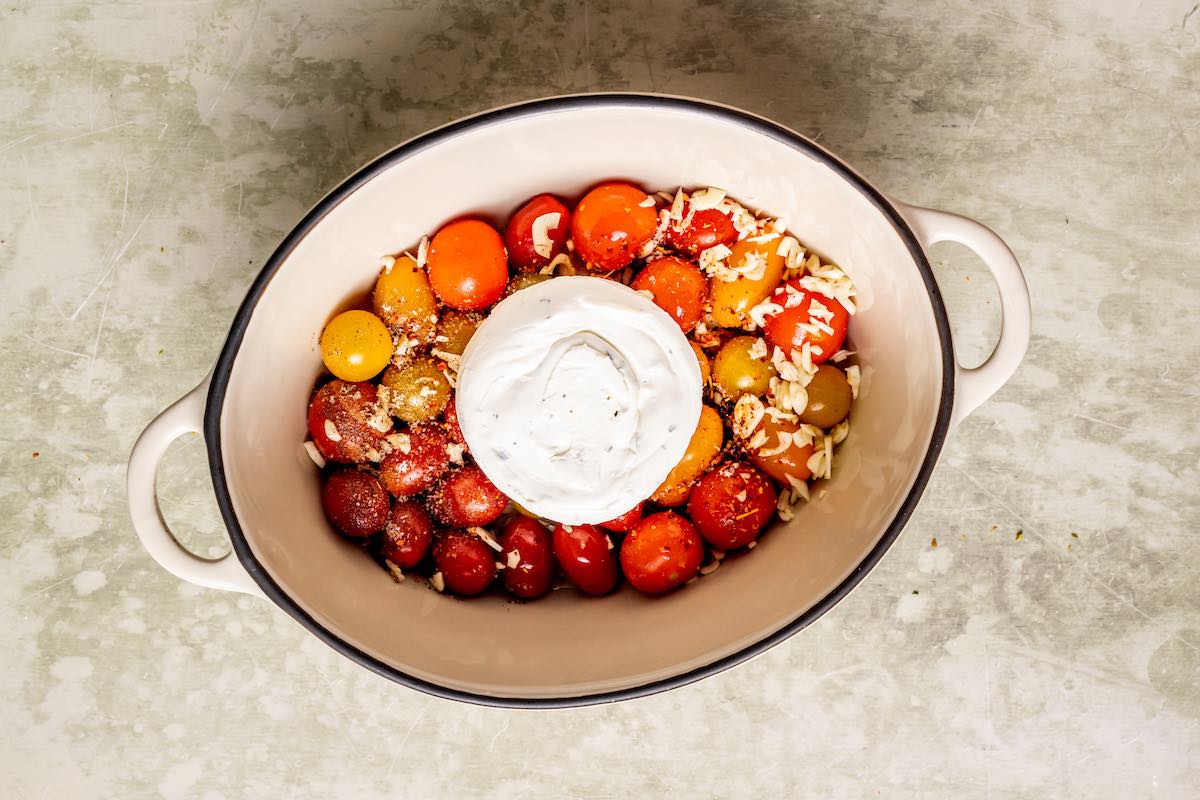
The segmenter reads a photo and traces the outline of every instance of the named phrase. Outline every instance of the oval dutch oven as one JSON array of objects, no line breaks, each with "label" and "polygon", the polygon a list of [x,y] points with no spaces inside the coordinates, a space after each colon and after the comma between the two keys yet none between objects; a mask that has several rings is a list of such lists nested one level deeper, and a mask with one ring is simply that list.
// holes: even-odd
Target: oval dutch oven
[{"label": "oval dutch oven", "polygon": [[[889,548],[914,510],[950,430],[1013,375],[1030,336],[1029,295],[1018,263],[999,237],[971,219],[893,201],[830,152],[791,130],[744,111],[688,99],[640,95],[584,95],[529,102],[469,117],[403,143],[356,172],[316,205],[270,257],[239,309],[214,370],[202,383],[151,422],[134,447],[128,471],[129,500],[136,530],[147,551],[166,569],[191,583],[266,597],[343,655],[397,682],[435,695],[491,705],[529,707],[570,706],[624,699],[676,687],[723,670],[780,643],[821,616],[858,584]],[[821,496],[766,534],[751,557],[727,560],[720,571],[666,597],[646,598],[627,587],[598,600],[561,590],[535,603],[517,604],[493,597],[464,601],[437,594],[416,580],[398,584],[356,546],[333,534],[321,511],[317,473],[303,448],[306,402],[322,367],[316,339],[337,304],[372,287],[381,255],[404,250],[449,219],[469,211],[503,219],[523,200],[542,191],[576,198],[591,184],[622,177],[651,189],[718,186],[748,205],[781,217],[802,243],[846,269],[858,288],[859,310],[850,327],[863,378],[850,433]],[[173,438],[194,430],[205,437],[214,490],[230,536],[233,552],[219,560],[202,560],[179,546],[161,519],[153,486],[158,462]],[[1004,323],[996,349],[983,365],[969,370],[956,363],[947,314],[924,249],[937,241],[957,241],[979,254],[998,284]]]}]

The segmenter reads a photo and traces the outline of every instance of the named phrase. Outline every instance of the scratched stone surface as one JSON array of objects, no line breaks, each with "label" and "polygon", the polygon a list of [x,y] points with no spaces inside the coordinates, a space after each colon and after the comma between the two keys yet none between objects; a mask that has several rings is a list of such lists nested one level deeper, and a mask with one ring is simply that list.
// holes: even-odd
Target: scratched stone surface
[{"label": "scratched stone surface", "polygon": [[[10,798],[473,797],[1194,797],[1200,778],[1200,555],[1197,308],[1200,303],[1200,12],[1191,0],[931,2],[551,3],[186,0],[156,3],[7,0],[0,6],[0,340],[6,372],[0,457],[0,794]],[[701,95],[765,114],[822,141],[894,196],[971,215],[1000,231],[1022,260],[1033,295],[1034,334],[1027,360],[1010,384],[957,430],[907,531],[863,585],[810,629],[748,664],[675,692],[613,706],[546,713],[491,710],[436,700],[390,684],[335,654],[266,602],[186,586],[154,564],[134,539],[124,497],[124,459],[149,418],[201,379],[215,358],[238,302],[272,248],[314,201],[360,164],[403,139],[469,112],[536,96],[604,88]],[[195,551],[219,555],[226,547],[197,438],[175,445],[160,476],[165,515]],[[962,249],[932,250],[964,359],[982,359],[998,328],[994,289],[981,264]]]}]

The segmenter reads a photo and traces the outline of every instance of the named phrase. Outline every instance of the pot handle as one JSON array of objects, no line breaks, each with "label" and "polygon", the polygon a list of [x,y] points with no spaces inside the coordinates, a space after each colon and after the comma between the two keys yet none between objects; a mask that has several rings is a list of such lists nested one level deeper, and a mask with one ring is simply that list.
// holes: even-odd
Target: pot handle
[{"label": "pot handle", "polygon": [[955,398],[950,427],[955,427],[968,415],[1000,389],[1014,374],[1027,350],[1031,334],[1031,311],[1028,287],[1018,261],[1006,243],[994,232],[980,223],[957,214],[900,203],[896,203],[925,247],[944,241],[952,241],[964,245],[978,255],[990,271],[999,291],[1002,319],[999,339],[991,355],[978,367],[966,368],[955,362]]},{"label": "pot handle", "polygon": [[234,591],[262,597],[263,593],[231,552],[217,559],[203,558],[184,548],[169,530],[159,507],[156,488],[158,466],[169,445],[177,438],[187,433],[202,433],[207,394],[211,377],[211,373],[195,388],[163,411],[145,428],[132,449],[127,471],[127,494],[134,528],[144,548],[160,566],[183,580],[205,587]]}]

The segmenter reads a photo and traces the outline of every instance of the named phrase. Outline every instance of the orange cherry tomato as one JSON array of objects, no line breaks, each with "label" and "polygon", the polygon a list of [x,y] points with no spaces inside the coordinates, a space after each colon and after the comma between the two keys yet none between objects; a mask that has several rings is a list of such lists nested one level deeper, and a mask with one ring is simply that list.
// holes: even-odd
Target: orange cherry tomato
[{"label": "orange cherry tomato", "polygon": [[[509,261],[521,272],[531,272],[545,266],[557,255],[563,252],[570,227],[570,212],[564,204],[552,195],[542,194],[531,199],[514,213],[504,231],[504,242],[507,248]],[[539,218],[552,214],[559,214],[557,221],[545,230],[545,240],[535,241],[534,225]]]},{"label": "orange cherry tomato", "polygon": [[640,591],[650,594],[662,594],[685,583],[697,574],[703,559],[704,547],[696,528],[683,516],[669,511],[655,514],[642,520],[625,538],[620,551],[621,565],[630,584]]},{"label": "orange cherry tomato", "polygon": [[[812,363],[821,364],[835,354],[844,342],[849,320],[849,314],[840,302],[821,294],[801,289],[797,280],[793,279],[772,294],[772,301],[785,307],[781,313],[766,317],[764,328],[766,340],[772,347],[779,346],[786,353],[792,350],[800,350],[806,341],[812,349]],[[804,326],[816,323],[824,324],[829,330],[806,330]],[[801,299],[797,303],[786,289],[787,284],[794,287]],[[819,312],[822,306],[827,312],[813,313],[814,304]],[[833,315],[827,319],[823,318],[826,313]],[[788,307],[789,299],[796,305]]]},{"label": "orange cherry tomato", "polygon": [[782,420],[778,421],[767,415],[760,424],[760,429],[768,436],[765,447],[748,453],[750,461],[769,476],[784,486],[790,485],[789,475],[793,479],[806,481],[813,475],[806,464],[813,454],[815,449],[813,445],[800,445],[793,441],[784,451],[768,456],[759,455],[762,449],[773,447],[779,443],[779,433],[784,432],[790,435],[795,433],[799,428],[799,424]]},{"label": "orange cherry tomato", "polygon": [[596,269],[610,271],[627,267],[654,234],[658,225],[658,212],[651,198],[641,189],[626,183],[610,183],[601,185],[588,192],[576,207],[572,224],[572,236],[576,253]]},{"label": "orange cherry tomato", "polygon": [[436,233],[431,242],[428,257],[428,276],[433,291],[443,303],[459,310],[482,310],[500,300],[508,281],[507,259],[503,242],[499,233],[485,222],[473,219],[464,219],[447,224]]},{"label": "orange cherry tomato", "polygon": [[640,272],[631,284],[632,289],[650,291],[653,296],[653,302],[669,314],[686,334],[702,320],[708,293],[708,280],[695,265],[674,256],[667,256],[652,261]]}]

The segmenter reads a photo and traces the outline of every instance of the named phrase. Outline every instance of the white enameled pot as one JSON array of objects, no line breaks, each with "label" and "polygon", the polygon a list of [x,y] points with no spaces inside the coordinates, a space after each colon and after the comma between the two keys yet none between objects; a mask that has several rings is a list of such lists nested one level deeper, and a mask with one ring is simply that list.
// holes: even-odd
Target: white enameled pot
[{"label": "white enameled pot", "polygon": [[[881,557],[909,519],[950,430],[1013,375],[1031,335],[1028,291],[1016,259],[996,234],[970,219],[892,201],[833,155],[799,134],[742,111],[688,99],[639,95],[586,95],[536,101],[472,116],[406,142],[364,167],[317,204],[271,256],[241,305],[215,369],[201,384],[151,422],[133,448],[127,486],[135,529],[148,552],[166,569],[193,584],[268,597],[326,643],[375,672],[433,694],[500,706],[560,706],[615,700],[681,685],[742,661],[797,632],[845,596]],[[563,590],[532,604],[515,604],[495,596],[465,601],[434,593],[414,580],[399,585],[356,546],[333,534],[320,509],[317,473],[304,451],[306,402],[322,368],[317,340],[334,307],[373,285],[380,257],[409,247],[450,219],[470,212],[502,220],[523,200],[542,191],[576,198],[592,184],[624,177],[653,190],[716,185],[751,206],[782,217],[801,242],[846,269],[857,286],[860,303],[850,331],[862,372],[862,390],[826,492],[766,535],[752,554],[727,561],[720,571],[668,597],[646,598],[627,587],[598,600]],[[217,560],[200,559],[180,546],[162,521],[154,489],[156,466],[172,439],[192,430],[205,435],[216,497],[229,530],[233,552]],[[946,239],[968,246],[989,266],[999,288],[1004,323],[995,351],[979,368],[965,369],[956,362],[946,312],[923,248]]]}]

